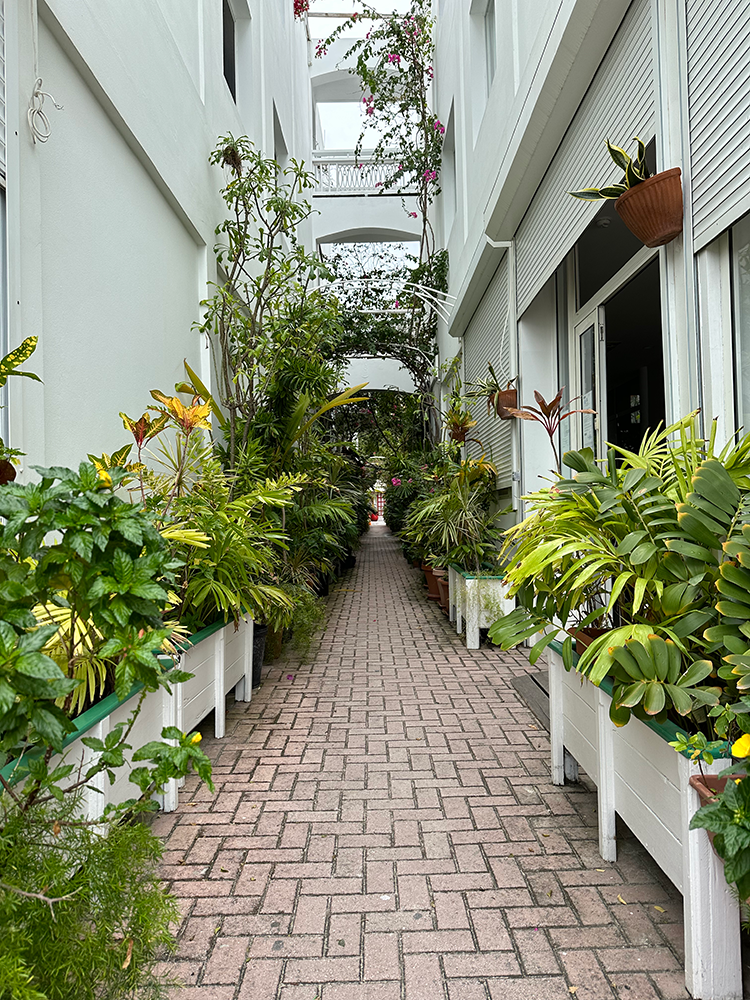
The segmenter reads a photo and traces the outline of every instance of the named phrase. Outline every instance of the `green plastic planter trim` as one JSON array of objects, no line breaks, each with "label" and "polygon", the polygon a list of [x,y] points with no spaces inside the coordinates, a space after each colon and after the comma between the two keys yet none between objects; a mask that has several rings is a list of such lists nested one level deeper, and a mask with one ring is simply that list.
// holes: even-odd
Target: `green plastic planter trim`
[{"label": "green plastic planter trim", "polygon": [[[667,743],[675,741],[679,735],[689,735],[685,729],[681,729],[670,721],[659,723],[653,720],[639,720]],[[715,758],[731,758],[731,749],[728,742],[724,742],[723,747],[711,752]],[[599,685],[611,698],[614,685],[612,678],[606,676]],[[549,648],[562,656],[562,644],[555,639],[549,644]],[[578,661],[579,657],[574,651],[572,661],[574,668]],[[693,756],[690,752],[683,752],[682,755],[689,759]]]},{"label": "green plastic planter trim", "polygon": [[[72,721],[75,727],[65,738],[62,745],[63,750],[89,731],[119,708],[142,691],[143,685],[136,682],[124,699],[120,699],[114,692],[92,706]],[[33,749],[6,764],[0,771],[0,776],[11,783],[14,779],[14,771],[28,759],[38,756],[42,752],[38,749]],[[183,647],[193,647],[229,623],[219,620],[180,642]],[[162,664],[171,662],[171,657],[167,659],[160,652],[156,654]]]}]

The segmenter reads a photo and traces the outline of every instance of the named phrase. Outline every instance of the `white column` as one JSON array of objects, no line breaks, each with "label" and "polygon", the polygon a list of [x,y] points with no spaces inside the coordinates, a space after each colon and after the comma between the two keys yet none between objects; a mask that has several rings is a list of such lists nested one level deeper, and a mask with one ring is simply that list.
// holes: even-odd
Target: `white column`
[{"label": "white column", "polygon": [[[699,795],[689,784],[689,775],[700,772],[687,758],[681,757],[679,763],[682,816],[683,886],[686,987],[695,1000],[739,1000],[743,997],[740,939],[739,904],[726,882],[723,864],[713,850],[705,830],[689,830],[690,820],[700,805]],[[704,772],[717,773],[726,767],[728,761],[718,760],[712,765],[703,765]]]}]

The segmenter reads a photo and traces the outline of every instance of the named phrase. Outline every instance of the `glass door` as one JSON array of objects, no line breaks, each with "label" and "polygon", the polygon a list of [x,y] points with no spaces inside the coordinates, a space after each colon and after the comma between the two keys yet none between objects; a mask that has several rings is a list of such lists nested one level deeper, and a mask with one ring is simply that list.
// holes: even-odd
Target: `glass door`
[{"label": "glass door", "polygon": [[577,418],[577,444],[579,448],[591,448],[595,458],[599,457],[603,433],[607,434],[603,419],[602,395],[601,387],[606,377],[604,369],[604,357],[600,346],[604,339],[602,309],[596,308],[575,325],[573,344],[575,354],[571,370],[576,373],[577,383],[576,387],[578,399],[573,404],[574,409],[592,409],[596,413],[580,413]]}]

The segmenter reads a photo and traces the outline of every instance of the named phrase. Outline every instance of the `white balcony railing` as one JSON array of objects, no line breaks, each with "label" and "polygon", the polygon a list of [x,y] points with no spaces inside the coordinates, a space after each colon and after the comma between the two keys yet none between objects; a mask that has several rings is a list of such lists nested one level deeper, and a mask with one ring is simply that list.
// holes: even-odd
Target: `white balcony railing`
[{"label": "white balcony railing", "polygon": [[[353,151],[326,151],[313,152],[313,172],[317,183],[314,194],[318,196],[366,196],[380,193],[385,182],[394,176],[398,168],[397,160],[375,163],[370,154],[362,153],[357,159]],[[415,194],[415,188],[408,178],[404,177],[397,186],[388,189],[386,194]]]}]

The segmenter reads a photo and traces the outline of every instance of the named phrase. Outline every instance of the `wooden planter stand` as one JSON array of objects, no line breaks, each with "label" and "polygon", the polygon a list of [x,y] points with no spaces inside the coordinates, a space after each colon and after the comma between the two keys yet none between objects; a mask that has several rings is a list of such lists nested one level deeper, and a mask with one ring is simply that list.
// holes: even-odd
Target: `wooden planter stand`
[{"label": "wooden planter stand", "polygon": [[449,589],[450,621],[455,622],[457,634],[463,633],[465,624],[467,649],[479,649],[480,628],[487,628],[501,616],[510,613],[515,607],[514,599],[507,597],[507,585],[501,576],[490,574],[477,575],[469,573],[456,564],[451,564],[448,571],[449,577]]},{"label": "wooden planter stand", "polygon": [[[696,764],[667,745],[679,731],[671,724],[644,723],[632,717],[625,727],[615,728],[609,717],[611,686],[606,679],[598,688],[574,671],[566,672],[557,643],[552,643],[546,652],[549,669],[550,718],[553,783],[560,785],[576,777],[579,763],[597,786],[600,854],[605,861],[616,861],[615,814],[619,815],[684,897],[685,985],[694,1000],[742,1000],[739,905],[726,882],[722,863],[713,852],[705,830],[689,831],[690,820],[700,805],[698,793],[690,784],[690,777],[700,772]],[[727,760],[718,759],[710,766],[703,764],[704,771],[715,773],[727,767]]]}]

